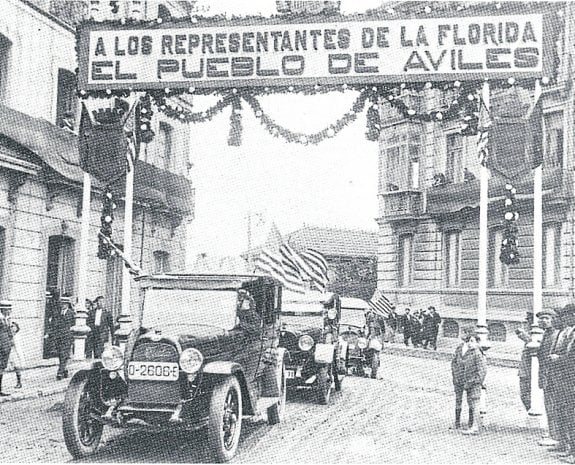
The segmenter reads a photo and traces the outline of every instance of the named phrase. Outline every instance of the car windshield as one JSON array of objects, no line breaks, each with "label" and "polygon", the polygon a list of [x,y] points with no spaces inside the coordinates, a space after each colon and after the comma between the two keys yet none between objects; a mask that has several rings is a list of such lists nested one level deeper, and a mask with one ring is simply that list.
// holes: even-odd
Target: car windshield
[{"label": "car windshield", "polygon": [[148,328],[158,326],[181,325],[203,325],[219,327],[225,330],[232,330],[236,324],[237,292],[233,290],[197,290],[175,289],[148,289],[145,293],[141,322],[142,326]]},{"label": "car windshield", "polygon": [[324,321],[324,309],[322,303],[296,302],[291,302],[289,301],[282,304],[281,321],[287,325],[302,325],[314,327],[323,327]]}]

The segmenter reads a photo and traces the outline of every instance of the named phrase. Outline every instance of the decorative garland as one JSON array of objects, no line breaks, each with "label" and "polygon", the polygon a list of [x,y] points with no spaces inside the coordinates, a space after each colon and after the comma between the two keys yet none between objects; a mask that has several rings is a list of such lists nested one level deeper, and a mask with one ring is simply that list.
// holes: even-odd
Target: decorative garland
[{"label": "decorative garland", "polygon": [[518,238],[517,240],[518,230],[517,223],[519,215],[515,206],[515,200],[516,190],[511,183],[507,183],[505,187],[506,191],[505,200],[505,212],[504,216],[505,222],[505,226],[501,248],[500,259],[501,262],[507,265],[514,265],[519,263],[520,255],[518,249]]}]

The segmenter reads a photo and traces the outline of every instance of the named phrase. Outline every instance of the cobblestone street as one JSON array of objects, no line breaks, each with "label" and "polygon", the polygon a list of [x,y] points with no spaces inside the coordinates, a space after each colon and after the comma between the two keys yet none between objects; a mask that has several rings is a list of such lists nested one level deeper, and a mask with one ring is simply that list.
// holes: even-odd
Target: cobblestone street
[{"label": "cobblestone street", "polygon": [[[245,423],[241,443],[234,463],[316,463],[320,462],[407,463],[560,463],[558,459],[536,444],[537,436],[526,428],[526,416],[519,401],[517,369],[490,366],[488,374],[488,410],[484,435],[477,437],[469,437],[450,430],[454,407],[448,361],[386,355],[383,365],[383,378],[378,380],[346,377],[342,393],[333,397],[329,407],[317,405],[314,397],[303,392],[291,393],[284,423],[273,427],[261,420]],[[3,430],[3,451],[0,462],[61,462],[70,460],[62,439],[60,411],[63,394],[42,398],[2,404],[0,408],[0,423]],[[106,430],[105,443],[92,462],[202,462],[207,458],[196,445],[202,442],[202,433],[154,433],[138,430]]]}]

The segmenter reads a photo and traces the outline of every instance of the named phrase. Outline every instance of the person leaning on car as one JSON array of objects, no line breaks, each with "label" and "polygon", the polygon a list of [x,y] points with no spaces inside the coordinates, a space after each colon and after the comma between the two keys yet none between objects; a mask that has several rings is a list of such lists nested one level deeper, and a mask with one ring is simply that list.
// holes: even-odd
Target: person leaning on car
[{"label": "person leaning on car", "polygon": [[375,312],[371,307],[366,313],[366,322],[367,334],[368,338],[371,337],[377,337],[383,344],[383,336],[385,332],[385,322],[383,316]]}]

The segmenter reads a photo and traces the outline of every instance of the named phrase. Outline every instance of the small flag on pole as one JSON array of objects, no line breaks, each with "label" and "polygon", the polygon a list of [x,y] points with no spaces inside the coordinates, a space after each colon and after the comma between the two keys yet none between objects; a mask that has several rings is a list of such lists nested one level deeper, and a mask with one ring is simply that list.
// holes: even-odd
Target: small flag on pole
[{"label": "small flag on pole", "polygon": [[380,314],[385,317],[389,316],[394,306],[392,302],[378,289],[377,289],[372,297],[368,303],[371,308],[376,312]]}]

